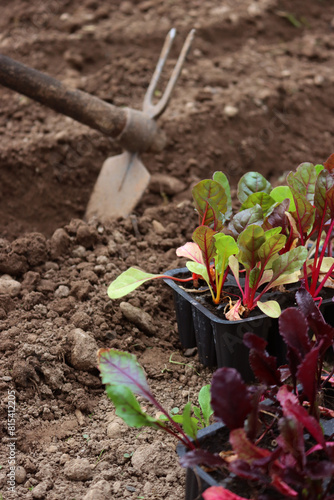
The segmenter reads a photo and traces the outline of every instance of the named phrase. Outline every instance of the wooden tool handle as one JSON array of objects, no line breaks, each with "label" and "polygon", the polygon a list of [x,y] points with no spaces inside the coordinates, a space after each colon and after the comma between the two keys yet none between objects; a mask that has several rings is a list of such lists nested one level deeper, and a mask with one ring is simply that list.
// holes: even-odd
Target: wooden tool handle
[{"label": "wooden tool handle", "polygon": [[165,134],[157,127],[156,123],[142,112],[133,110],[129,108],[119,108],[87,93],[82,91],[69,89],[61,82],[43,73],[33,69],[6,56],[0,54],[0,84],[27,96],[32,99],[41,103],[56,111],[105,134],[119,141],[124,148],[132,152],[139,152],[149,150],[157,152],[162,150],[165,144]]}]

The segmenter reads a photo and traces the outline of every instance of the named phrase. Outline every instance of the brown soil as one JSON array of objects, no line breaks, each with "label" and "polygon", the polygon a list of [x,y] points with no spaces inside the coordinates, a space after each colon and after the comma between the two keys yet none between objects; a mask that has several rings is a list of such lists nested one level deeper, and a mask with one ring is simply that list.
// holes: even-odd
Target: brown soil
[{"label": "brown soil", "polygon": [[[168,109],[158,122],[168,135],[168,145],[160,155],[146,154],[142,158],[151,174],[164,174],[168,178],[154,179],[132,217],[117,222],[81,221],[103,159],[119,152],[119,147],[104,136],[6,89],[0,89],[0,164],[1,168],[0,227],[0,272],[13,277],[11,292],[0,295],[1,358],[0,363],[1,414],[0,487],[2,498],[49,499],[182,499],[185,473],[179,468],[173,440],[149,431],[128,430],[116,417],[92,362],[78,360],[77,337],[85,337],[86,348],[113,346],[137,354],[146,371],[154,393],[167,408],[183,408],[188,398],[195,402],[200,387],[209,382],[212,372],[201,367],[196,358],[185,358],[178,341],[171,292],[161,284],[148,285],[126,300],[151,315],[149,330],[134,325],[124,318],[117,303],[107,299],[107,285],[123,270],[134,264],[154,273],[185,264],[175,257],[175,248],[190,238],[196,220],[189,191],[194,183],[220,169],[228,175],[233,186],[246,170],[259,170],[274,183],[280,183],[282,174],[304,161],[322,162],[333,152],[334,106],[333,46],[334,6],[329,0],[261,0],[207,0],[103,1],[93,0],[1,0],[0,52],[119,106],[139,108],[168,30],[175,25],[179,34],[166,68],[171,69],[189,30],[195,26],[198,33]],[[16,459],[18,484],[13,494],[7,491],[8,455],[7,413],[10,390],[16,394]],[[226,105],[237,108],[232,118]],[[99,482],[100,494],[93,488]]]}]

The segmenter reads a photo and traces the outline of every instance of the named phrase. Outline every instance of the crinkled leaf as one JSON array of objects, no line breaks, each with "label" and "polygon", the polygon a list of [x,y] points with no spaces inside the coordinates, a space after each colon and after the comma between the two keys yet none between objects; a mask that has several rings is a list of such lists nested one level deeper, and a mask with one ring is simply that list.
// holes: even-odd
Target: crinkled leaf
[{"label": "crinkled leaf", "polygon": [[244,308],[245,307],[241,306],[241,298],[239,298],[235,303],[229,310],[229,311],[225,313],[225,316],[227,320],[232,321],[239,321],[242,319],[240,315],[243,312]]},{"label": "crinkled leaf", "polygon": [[240,374],[233,368],[224,367],[217,369],[213,376],[211,387],[211,403],[215,416],[218,420],[223,421],[230,430],[243,427],[245,419],[252,408],[250,396],[248,392],[247,387],[243,381]]},{"label": "crinkled leaf", "polygon": [[261,382],[269,386],[274,385],[281,386],[281,379],[280,372],[277,368],[277,359],[267,353],[265,349],[267,344],[265,340],[252,333],[246,333],[243,338],[244,344],[250,349],[249,358],[250,365],[256,378]]},{"label": "crinkled leaf", "polygon": [[207,426],[209,425],[210,418],[213,413],[213,410],[210,403],[211,399],[210,384],[207,385],[202,387],[198,395],[198,399],[202,412],[204,419],[206,427]]},{"label": "crinkled leaf", "polygon": [[200,248],[197,243],[193,242],[187,242],[186,244],[178,248],[177,247],[176,254],[178,257],[185,257],[195,262],[199,263],[204,264],[202,253],[201,249]]},{"label": "crinkled leaf", "polygon": [[[225,214],[227,209],[227,197],[224,189],[220,183],[210,179],[205,179],[195,185],[192,191],[195,207],[201,219],[201,224],[209,226],[216,220],[221,219],[220,213]],[[210,207],[210,200],[212,204]]]},{"label": "crinkled leaf", "polygon": [[318,167],[322,167],[329,171],[330,172],[332,172],[334,169],[334,154],[331,154],[327,159],[324,164],[323,166],[321,165],[317,165]]},{"label": "crinkled leaf", "polygon": [[261,246],[258,250],[258,257],[264,267],[268,264],[268,261],[284,247],[286,242],[286,236],[279,234],[274,234],[267,238],[266,233],[265,234],[266,240]]},{"label": "crinkled leaf", "polygon": [[306,247],[297,247],[281,255],[276,259],[272,263],[273,276],[273,280],[277,279],[280,275],[293,273],[299,270],[305,261],[307,257],[308,253]]},{"label": "crinkled leaf", "polygon": [[135,356],[127,352],[119,351],[115,349],[99,349],[97,354],[98,358],[98,365],[103,383],[113,386],[122,385],[126,385],[133,393],[152,401],[152,397],[146,378],[145,374],[143,369],[137,361]]},{"label": "crinkled leaf", "polygon": [[297,222],[297,225],[302,235],[308,235],[312,228],[315,218],[315,210],[312,204],[308,201],[307,196],[307,190],[305,185],[300,179],[297,173],[290,172],[287,178],[287,182],[292,192],[296,208],[296,211],[294,217]]},{"label": "crinkled leaf", "polygon": [[280,306],[278,302],[273,300],[270,300],[265,302],[257,301],[256,304],[263,313],[272,318],[278,318],[281,314],[281,310]]},{"label": "crinkled leaf", "polygon": [[222,186],[225,191],[225,192],[227,199],[227,208],[225,214],[225,219],[229,220],[231,218],[232,212],[232,201],[231,197],[229,181],[224,173],[220,171],[216,171],[213,175],[213,180],[217,182]]},{"label": "crinkled leaf", "polygon": [[210,285],[209,277],[207,272],[206,265],[191,261],[186,262],[186,266],[189,270],[192,273],[196,274],[200,276],[205,280],[208,285]]},{"label": "crinkled leaf", "polygon": [[290,202],[289,199],[285,199],[278,205],[277,205],[264,221],[263,228],[266,229],[270,226],[273,227],[280,227],[282,232],[284,235],[289,227],[289,221],[287,217],[286,213],[289,207]]},{"label": "crinkled leaf", "polygon": [[[303,192],[310,203],[313,204],[314,198],[315,189],[315,185],[318,173],[315,167],[312,163],[305,162],[301,164],[297,167],[296,171],[293,176],[301,182],[305,189]],[[289,211],[292,211],[291,206]]]},{"label": "crinkled leaf", "polygon": [[277,398],[281,404],[283,410],[283,414],[288,417],[292,417],[296,419],[302,424],[319,444],[320,444],[324,449],[326,445],[324,435],[321,427],[318,421],[305,410],[299,403],[297,396],[290,392],[287,386],[281,386],[277,394]]},{"label": "crinkled leaf", "polygon": [[206,465],[210,467],[221,467],[225,465],[224,461],[218,454],[214,454],[206,450],[198,448],[188,452],[180,458],[180,465],[183,467],[188,468],[188,467],[192,468],[196,465]]},{"label": "crinkled leaf", "polygon": [[209,264],[214,257],[216,252],[215,245],[215,239],[212,237],[217,233],[210,228],[206,226],[199,226],[194,230],[192,237],[195,243],[197,243],[200,248],[202,252],[204,262]]},{"label": "crinkled leaf", "polygon": [[241,232],[250,225],[254,225],[255,224],[260,226],[263,222],[263,213],[262,209],[259,205],[255,205],[255,206],[244,210],[235,214],[228,227],[234,237],[238,237]]},{"label": "crinkled leaf", "polygon": [[222,233],[218,233],[214,235],[216,252],[215,261],[215,267],[218,273],[219,274],[224,273],[228,265],[228,260],[231,255],[237,254],[239,249],[237,244],[232,236],[226,235]]},{"label": "crinkled leaf", "polygon": [[117,277],[109,286],[107,291],[109,298],[113,299],[117,299],[122,297],[130,293],[147,281],[152,279],[159,278],[163,277],[163,275],[147,273],[133,267],[131,267]]},{"label": "crinkled leaf", "polygon": [[221,486],[212,486],[206,490],[202,494],[204,500],[246,500],[246,497],[241,497],[238,495],[226,489]]},{"label": "crinkled leaf", "polygon": [[264,192],[256,192],[248,196],[248,197],[242,205],[240,210],[244,210],[248,208],[250,208],[256,205],[260,205],[262,209],[264,215],[265,215],[270,211],[271,207],[275,204],[275,200],[268,194]]},{"label": "crinkled leaf", "polygon": [[315,188],[314,204],[320,217],[321,217],[324,223],[330,218],[333,218],[334,214],[333,206],[334,180],[334,176],[332,171],[331,173],[325,169],[318,176]]},{"label": "crinkled leaf", "polygon": [[114,404],[116,409],[116,415],[123,419],[128,426],[137,427],[147,426],[157,428],[162,427],[160,421],[146,414],[141,408],[132,391],[126,385],[121,385],[113,386],[109,385],[106,389],[107,394]]},{"label": "crinkled leaf", "polygon": [[263,175],[257,172],[248,172],[243,175],[239,181],[237,191],[237,196],[241,203],[244,203],[248,197],[251,193],[264,192],[270,194],[272,189],[271,184],[267,181]]},{"label": "crinkled leaf", "polygon": [[245,268],[249,270],[253,269],[259,261],[258,255],[258,251],[261,246],[265,241],[264,230],[260,226],[254,225],[250,225],[240,234],[237,241],[239,248],[238,261],[242,263]]},{"label": "crinkled leaf", "polygon": [[294,212],[296,209],[293,197],[291,190],[288,186],[277,186],[271,191],[270,195],[272,199],[276,202],[280,204],[282,204],[283,201],[288,200],[288,203],[285,203],[285,209],[284,211],[288,210],[292,212]]}]

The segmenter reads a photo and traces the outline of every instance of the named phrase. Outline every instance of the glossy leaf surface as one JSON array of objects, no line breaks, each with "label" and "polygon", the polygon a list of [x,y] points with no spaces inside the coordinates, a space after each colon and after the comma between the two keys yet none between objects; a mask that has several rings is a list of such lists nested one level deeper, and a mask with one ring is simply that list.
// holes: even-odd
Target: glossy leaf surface
[{"label": "glossy leaf surface", "polygon": [[272,189],[271,184],[267,181],[263,175],[257,172],[248,172],[242,176],[238,184],[237,191],[237,196],[241,203],[244,203],[251,194],[259,192],[264,192],[270,194]]}]

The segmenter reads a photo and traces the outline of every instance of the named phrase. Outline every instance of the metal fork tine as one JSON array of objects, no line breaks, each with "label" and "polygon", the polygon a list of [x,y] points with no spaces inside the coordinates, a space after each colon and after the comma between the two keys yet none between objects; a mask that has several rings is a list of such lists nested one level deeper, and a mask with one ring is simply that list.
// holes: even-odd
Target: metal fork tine
[{"label": "metal fork tine", "polygon": [[144,113],[150,117],[156,119],[164,112],[169,102],[173,90],[181,71],[195,34],[195,29],[192,29],[189,33],[182,48],[181,52],[174,68],[171,76],[166,86],[166,88],[160,100],[154,105],[152,103],[155,91],[163,69],[167,59],[176,34],[175,28],[172,28],[167,36],[163,47],[155,70],[144,98],[143,109]]}]

